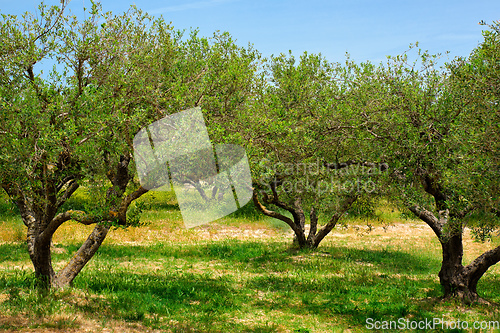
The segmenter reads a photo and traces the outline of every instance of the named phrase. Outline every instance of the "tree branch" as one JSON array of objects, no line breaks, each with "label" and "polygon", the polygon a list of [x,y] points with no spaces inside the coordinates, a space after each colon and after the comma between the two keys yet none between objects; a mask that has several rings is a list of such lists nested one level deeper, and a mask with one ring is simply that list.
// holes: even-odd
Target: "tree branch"
[{"label": "tree branch", "polygon": [[128,208],[133,201],[139,198],[143,195],[149,191],[149,190],[141,186],[136,190],[130,194],[125,197],[122,201],[120,205],[118,215],[120,220],[124,222],[126,221],[126,216]]},{"label": "tree branch", "polygon": [[259,201],[257,195],[257,193],[254,189],[253,196],[253,201],[255,205],[264,215],[281,220],[282,221],[289,225],[295,233],[296,235],[300,234],[300,232],[299,227],[295,224],[293,220],[289,218],[288,217],[274,211],[268,209]]},{"label": "tree branch", "polygon": [[40,235],[40,239],[44,240],[52,236],[61,225],[69,220],[73,220],[78,222],[84,225],[89,225],[98,223],[101,219],[94,216],[88,216],[85,212],[76,210],[70,210],[63,213],[61,213],[55,216]]},{"label": "tree branch", "polygon": [[84,143],[90,139],[98,134],[106,128],[105,126],[104,126],[100,128],[97,132],[93,133],[90,135],[86,137],[79,141],[77,145],[80,145]]},{"label": "tree branch", "polygon": [[53,179],[53,175],[49,173],[47,164],[44,160],[43,167],[43,178],[44,186],[43,186],[45,193],[45,212],[44,216],[51,220],[56,213],[57,211],[57,193],[55,184],[55,180]]},{"label": "tree branch", "polygon": [[315,208],[313,207],[312,206],[310,213],[310,230],[307,239],[308,243],[312,243],[313,240],[316,235],[317,231],[318,217],[316,214]]},{"label": "tree branch", "polygon": [[469,275],[470,283],[475,287],[480,279],[489,268],[499,262],[500,262],[500,246],[484,253],[478,257],[468,265],[464,269],[463,274]]},{"label": "tree branch", "polygon": [[336,212],[331,218],[329,222],[319,230],[317,234],[313,237],[313,241],[312,245],[315,249],[320,243],[330,232],[336,225],[339,220],[344,214],[352,205],[356,201],[358,197],[357,195],[350,195],[344,199],[339,208]]},{"label": "tree branch", "polygon": [[446,196],[441,185],[438,180],[436,176],[432,175],[428,170],[416,170],[421,173],[422,185],[424,190],[429,194],[433,196],[438,210],[444,210],[445,206]]},{"label": "tree branch", "polygon": [[69,182],[75,179],[76,177],[74,175],[70,175],[63,178],[56,187],[56,191],[59,192],[60,192],[63,187]]},{"label": "tree branch", "polygon": [[[275,180],[270,184],[273,195],[272,199],[267,202],[273,204],[278,207],[286,210],[292,214],[294,224],[300,221],[300,217],[297,211],[283,202],[279,200],[279,197],[277,191],[277,186],[281,184],[282,183]],[[300,227],[300,224],[297,224],[297,227]]]},{"label": "tree branch", "polygon": [[26,71],[28,75],[28,78],[31,84],[35,90],[38,97],[45,105],[43,108],[44,108],[50,103],[46,96],[43,95],[42,92],[36,82],[33,70],[33,67],[34,63],[26,67]]},{"label": "tree branch", "polygon": [[344,129],[356,129],[356,127],[355,126],[343,125],[345,126],[339,125],[337,126],[331,127],[326,129],[324,133],[326,134],[330,134],[337,131]]},{"label": "tree branch", "polygon": [[358,165],[367,167],[372,168],[377,168],[382,172],[386,171],[389,167],[387,163],[382,163],[364,162],[353,160],[347,160],[349,161],[338,163],[328,163],[325,161],[323,161],[323,165],[329,170],[338,170],[354,165]]},{"label": "tree branch", "polygon": [[51,30],[52,30],[61,18],[65,9],[66,6],[68,5],[69,1],[66,1],[62,0],[61,3],[62,6],[57,17],[54,21],[52,25],[50,25],[50,21],[46,23],[44,31],[36,37],[34,38],[33,43],[37,41],[37,40],[41,38],[45,35]]},{"label": "tree branch", "polygon": [[17,206],[19,210],[24,224],[28,227],[32,226],[36,222],[35,215],[27,203],[23,193],[18,187],[11,184],[1,184],[2,187],[8,195],[12,202]]},{"label": "tree branch", "polygon": [[431,212],[417,205],[412,205],[414,206],[409,206],[408,209],[413,212],[413,214],[429,225],[439,239],[441,239],[442,234],[442,230],[444,225],[443,221],[439,219]]},{"label": "tree branch", "polygon": [[59,209],[73,194],[79,187],[79,185],[76,180],[72,180],[68,187],[60,198],[58,199],[57,204],[57,209]]}]

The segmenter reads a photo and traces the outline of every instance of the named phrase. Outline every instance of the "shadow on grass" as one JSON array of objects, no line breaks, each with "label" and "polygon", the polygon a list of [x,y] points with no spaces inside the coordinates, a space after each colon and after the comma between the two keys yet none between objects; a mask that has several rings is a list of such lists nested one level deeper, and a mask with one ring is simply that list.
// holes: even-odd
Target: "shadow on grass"
[{"label": "shadow on grass", "polygon": [[[70,301],[77,310],[88,314],[141,323],[153,328],[192,332],[218,332],[227,331],[250,332],[275,332],[281,330],[276,324],[244,323],[234,321],[240,313],[268,313],[275,311],[294,317],[313,316],[326,323],[333,318],[345,326],[365,327],[367,317],[376,320],[396,320],[400,318],[430,318],[442,316],[441,305],[427,301],[442,296],[437,276],[441,261],[424,253],[409,253],[388,249],[377,250],[348,248],[339,246],[323,247],[319,251],[293,250],[284,242],[254,242],[229,240],[196,245],[162,244],[142,246],[103,245],[95,259],[75,280],[75,288],[82,290],[87,296]],[[498,298],[500,288],[496,282],[499,277],[486,275],[480,282],[479,289],[488,298]],[[164,263],[153,270],[143,274],[134,272],[134,265],[159,259]],[[26,288],[26,279],[10,277],[0,280],[1,288]],[[12,252],[18,257],[23,250],[18,244],[3,244],[0,253]],[[128,268],[116,265],[123,260],[130,261]],[[78,246],[62,246],[71,254]],[[54,254],[55,259],[62,259],[64,254]],[[221,270],[215,273],[214,267]]]},{"label": "shadow on grass", "polygon": [[[235,293],[228,281],[224,278],[216,279],[205,274],[201,275],[178,272],[161,274],[138,274],[121,271],[106,271],[94,270],[81,274],[75,281],[75,287],[109,296],[108,299],[113,308],[120,310],[139,309],[144,306],[148,307],[141,309],[165,315],[174,308],[181,306],[192,306],[202,311],[217,312],[237,305],[231,296]],[[170,310],[164,307],[168,305]]]},{"label": "shadow on grass", "polygon": [[152,211],[180,211],[179,205],[176,203],[162,202],[158,202],[156,203],[149,203],[148,205],[148,209]]},{"label": "shadow on grass", "polygon": [[[318,270],[318,262],[326,263],[329,271],[348,263],[353,263],[363,266],[375,266],[379,269],[390,274],[415,274],[432,272],[437,274],[440,266],[440,260],[423,254],[416,255],[401,251],[393,250],[385,250],[355,249],[343,247],[324,247],[318,251],[290,249],[287,243],[279,242],[268,242],[228,240],[196,245],[174,245],[158,244],[150,246],[136,246],[108,245],[102,246],[99,250],[100,259],[109,260],[124,258],[131,259],[174,258],[180,258],[193,261],[203,260],[208,261],[215,259],[225,261],[249,270],[256,269],[260,270],[265,265],[277,266],[282,265],[287,266],[300,266],[302,270],[314,272]],[[77,246],[67,246],[68,252],[77,251]]]},{"label": "shadow on grass", "polygon": [[411,254],[403,251],[383,249],[382,250],[362,249],[357,249],[341,247],[330,247],[325,250],[332,256],[332,260],[338,260],[350,262],[354,261],[360,264],[376,266],[390,273],[419,273],[438,272],[441,264],[440,259],[422,254]]},{"label": "shadow on grass", "polygon": [[[366,318],[383,319],[410,316],[423,316],[425,311],[411,300],[440,296],[441,290],[435,278],[439,264],[439,260],[392,250],[371,250],[336,247],[324,248],[320,251],[290,251],[286,244],[233,241],[222,241],[202,245],[174,246],[158,245],[147,247],[108,246],[101,248],[100,261],[108,262],[121,256],[139,258],[181,258],[193,263],[206,262],[207,266],[216,259],[222,266],[258,274],[246,279],[242,290],[237,290],[230,278],[214,279],[209,276],[209,269],[204,275],[181,273],[167,273],[163,276],[139,275],[119,273],[119,281],[115,281],[112,275],[100,274],[89,280],[88,288],[97,293],[111,291],[116,295],[133,291],[134,298],[147,299],[151,293],[156,295],[146,303],[155,305],[155,298],[159,305],[154,309],[142,309],[144,313],[162,308],[163,304],[170,304],[162,311],[184,312],[187,306],[192,307],[201,317],[202,322],[208,320],[207,314],[220,314],[237,309],[244,303],[268,311],[277,310],[298,315],[310,314],[323,317],[342,316],[347,325],[364,325]],[[123,305],[132,302],[126,299],[117,301]],[[264,294],[269,297],[255,297]]]},{"label": "shadow on grass", "polygon": [[248,297],[234,286],[233,282],[224,277],[213,278],[208,274],[196,274],[180,272],[168,272],[161,274],[137,274],[120,271],[110,272],[95,270],[80,275],[75,282],[75,287],[100,296],[91,298],[85,302],[75,302],[75,307],[89,314],[97,313],[101,315],[132,322],[140,322],[148,327],[159,329],[168,329],[173,332],[227,332],[231,331],[244,332],[277,332],[276,327],[272,325],[257,326],[248,324],[236,323],[227,316],[241,310],[242,306],[250,301]]},{"label": "shadow on grass", "polygon": [[408,316],[415,317],[422,316],[422,308],[413,300],[435,297],[440,294],[440,285],[432,278],[420,278],[415,281],[406,281],[400,277],[383,277],[373,272],[358,271],[342,276],[318,276],[313,279],[285,276],[265,276],[252,279],[246,284],[248,288],[267,292],[268,297],[256,302],[256,306],[289,312],[299,315],[309,314],[320,315],[325,318],[339,316],[349,325],[364,326],[366,319],[385,320],[401,318]]},{"label": "shadow on grass", "polygon": [[[96,270],[80,277],[76,286],[107,297],[96,306],[83,309],[88,312],[101,311],[106,308],[120,318],[133,321],[144,321],[146,313],[153,313],[158,316],[169,316],[175,312],[174,318],[188,318],[196,328],[211,322],[228,323],[225,314],[243,310],[246,306],[262,309],[266,312],[277,310],[299,316],[306,315],[322,316],[325,320],[334,316],[341,316],[347,325],[363,326],[368,317],[378,320],[396,319],[407,316],[424,316],[423,310],[411,300],[439,296],[440,286],[434,279],[425,274],[413,280],[409,280],[388,272],[383,274],[378,270],[371,267],[361,266],[350,257],[342,260],[343,270],[329,271],[324,267],[311,275],[311,268],[304,262],[288,263],[288,270],[278,274],[272,267],[256,276],[248,277],[243,285],[236,287],[236,282],[229,277],[214,278],[208,273],[193,274],[180,272],[157,274],[133,274],[120,271],[114,272],[112,268],[110,272]],[[210,253],[206,253],[197,260],[213,259]],[[269,258],[265,260],[261,259],[261,264],[267,264],[276,258]],[[395,256],[391,260],[401,260],[401,257]],[[250,330],[242,326],[238,331]],[[390,267],[390,261],[382,265]],[[235,263],[227,262],[231,267]]]}]

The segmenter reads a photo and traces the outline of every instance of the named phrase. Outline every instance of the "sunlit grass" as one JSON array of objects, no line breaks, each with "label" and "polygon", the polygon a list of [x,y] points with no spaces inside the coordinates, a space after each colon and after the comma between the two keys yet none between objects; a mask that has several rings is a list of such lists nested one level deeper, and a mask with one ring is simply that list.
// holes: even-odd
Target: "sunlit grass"
[{"label": "sunlit grass", "polygon": [[[345,227],[339,226],[328,236],[316,251],[298,250],[292,245],[292,233],[286,225],[255,214],[251,206],[216,222],[184,230],[175,200],[168,192],[142,198],[150,203],[143,217],[148,223],[145,227],[113,230],[97,254],[82,271],[71,288],[41,296],[33,289],[33,274],[25,243],[14,239],[6,230],[23,226],[13,213],[2,215],[2,242],[0,246],[0,314],[0,329],[17,329],[25,327],[63,332],[72,329],[100,331],[106,328],[122,332],[144,332],[151,330],[166,332],[319,332],[366,331],[365,322],[368,317],[378,320],[445,318],[449,320],[500,320],[500,314],[495,308],[482,306],[466,306],[438,301],[442,294],[437,275],[440,267],[440,244],[429,228],[418,221],[402,220],[396,210],[383,206],[379,213],[380,218],[349,217]],[[92,229],[70,221],[55,234],[53,258],[56,268],[63,266]],[[494,266],[485,274],[478,287],[482,297],[500,303],[500,267]],[[478,243],[465,236],[466,262],[498,243]]]}]

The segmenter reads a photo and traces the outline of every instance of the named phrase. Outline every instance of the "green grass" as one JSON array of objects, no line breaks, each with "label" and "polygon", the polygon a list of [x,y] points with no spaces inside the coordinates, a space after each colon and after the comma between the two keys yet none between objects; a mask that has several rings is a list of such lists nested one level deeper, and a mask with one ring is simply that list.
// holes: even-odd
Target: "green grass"
[{"label": "green grass", "polygon": [[[166,330],[210,332],[277,332],[303,329],[312,332],[322,332],[340,327],[362,330],[368,317],[378,320],[396,320],[400,318],[434,318],[443,316],[442,306],[455,318],[470,319],[469,311],[485,320],[493,318],[479,313],[484,309],[477,307],[464,311],[447,309],[442,303],[433,300],[442,294],[435,273],[439,268],[439,260],[423,254],[414,254],[401,251],[360,249],[331,246],[322,248],[320,252],[290,250],[286,242],[210,241],[200,245],[158,244],[151,246],[103,246],[99,253],[77,278],[72,289],[42,297],[29,289],[33,286],[32,276],[25,270],[6,270],[0,280],[0,289],[9,296],[0,306],[1,312],[24,313],[30,317],[46,317],[62,311],[70,316],[53,325],[77,325],[70,317],[80,313],[85,316],[139,323],[147,327]],[[498,275],[485,278],[479,287],[483,294],[499,302]],[[9,260],[23,261],[18,244],[3,244],[2,251],[17,254]],[[62,246],[69,252],[74,250],[73,246]],[[72,297],[74,293],[83,295],[81,299]],[[54,260],[62,259],[59,254]]]},{"label": "green grass", "polygon": [[[409,232],[406,239],[401,234],[374,221],[374,233],[359,232],[354,229],[336,230],[337,234],[328,238],[317,251],[298,250],[291,245],[291,237],[282,233],[283,227],[258,218],[250,206],[220,222],[238,233],[251,224],[276,236],[259,239],[224,238],[217,241],[209,238],[193,240],[191,234],[178,231],[173,239],[166,241],[146,242],[136,241],[127,246],[115,240],[107,241],[75,280],[72,288],[41,295],[33,289],[34,279],[25,243],[18,241],[0,243],[0,314],[0,330],[18,330],[24,328],[58,331],[109,328],[117,332],[157,330],[163,332],[340,332],[345,331],[364,332],[367,318],[383,320],[444,318],[448,320],[500,320],[500,312],[494,308],[481,305],[466,306],[438,300],[442,293],[437,276],[440,266],[439,242],[426,233]],[[158,232],[166,228],[173,234],[177,209],[173,203],[156,197],[148,199],[151,204],[146,216],[151,219],[150,230]],[[483,297],[500,304],[500,270],[493,266],[481,280],[478,289]],[[56,265],[64,264],[78,247],[78,243],[73,240],[59,243],[52,259]],[[386,212],[388,218],[394,219],[391,212]],[[6,220],[5,226],[16,222]],[[194,234],[205,229],[193,229]]]}]

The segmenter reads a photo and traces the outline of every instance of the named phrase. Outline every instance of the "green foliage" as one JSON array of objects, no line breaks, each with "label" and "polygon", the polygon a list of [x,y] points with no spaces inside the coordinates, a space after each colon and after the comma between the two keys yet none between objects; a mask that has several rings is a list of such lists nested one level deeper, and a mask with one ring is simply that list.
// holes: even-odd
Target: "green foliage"
[{"label": "green foliage", "polygon": [[385,184],[381,185],[386,193],[402,201],[405,206],[419,205],[432,212],[448,209],[458,225],[462,223],[462,217],[475,210],[495,210],[498,206],[498,157],[496,153],[498,118],[498,106],[478,87],[470,90],[473,81],[472,87],[482,84],[483,79],[478,80],[488,63],[481,60],[483,70],[478,67],[477,50],[469,60],[458,59],[445,69],[435,68],[435,57],[419,50],[417,54],[421,62],[407,63],[407,56],[389,57],[387,63],[376,66],[368,64],[354,65],[353,71],[356,82],[348,92],[355,96],[353,107],[357,109],[356,138],[361,150],[372,159],[379,158],[388,163],[389,167]]},{"label": "green foliage", "polygon": [[[498,212],[500,207],[500,188],[498,184],[498,176],[500,169],[499,143],[500,121],[500,69],[499,65],[500,37],[500,30],[498,21],[488,26],[489,30],[483,31],[484,41],[471,54],[468,59],[457,59],[448,66],[451,72],[451,85],[457,91],[458,99],[462,103],[464,110],[462,118],[463,124],[462,133],[467,139],[467,144],[463,144],[460,148],[462,164],[460,168],[461,175],[459,179],[464,185],[461,193],[469,205],[478,206],[487,211]],[[489,218],[495,219],[494,215]]]},{"label": "green foliage", "polygon": [[359,217],[367,219],[377,219],[376,210],[379,205],[377,198],[371,197],[363,197],[355,202],[352,206],[348,211],[348,214],[352,217]]},{"label": "green foliage", "polygon": [[[93,207],[86,207],[91,215],[107,216],[103,212],[111,205],[105,194],[110,185],[108,179],[110,170],[122,157],[132,154],[131,140],[137,130],[157,117],[158,108],[157,97],[153,92],[160,86],[159,69],[160,61],[172,46],[170,36],[171,28],[161,20],[155,20],[135,8],[120,16],[102,12],[99,4],[93,3],[88,13],[90,17],[83,22],[78,22],[76,17],[65,15],[63,1],[62,8],[40,6],[40,20],[28,12],[20,19],[5,14],[0,24],[0,41],[3,46],[0,55],[0,98],[1,102],[0,147],[0,184],[13,195],[13,187],[28,194],[33,202],[33,211],[38,206],[43,206],[51,187],[56,188],[71,179],[86,185],[92,198]],[[58,63],[50,73],[37,72],[37,66],[41,61]],[[64,187],[53,194],[60,198],[64,192]],[[50,217],[37,216],[41,219]]]},{"label": "green foliage", "polygon": [[[484,34],[484,42],[466,59],[456,59],[443,68],[436,68],[436,56],[415,49],[419,60],[409,64],[407,54],[390,58],[383,64],[330,63],[319,54],[279,55],[264,59],[252,46],[240,47],[228,32],[217,32],[207,39],[194,30],[187,35],[133,7],[121,16],[102,12],[101,5],[93,1],[85,22],[64,13],[65,1],[58,7],[40,6],[39,16],[28,13],[20,18],[3,14],[0,23],[0,185],[17,206],[0,204],[0,215],[23,214],[24,221],[33,231],[39,228],[28,223],[29,218],[46,227],[57,214],[72,210],[82,211],[87,219],[115,227],[142,226],[140,216],[144,210],[168,208],[179,212],[169,193],[167,201],[150,203],[140,200],[130,206],[124,222],[115,212],[122,199],[140,186],[129,176],[135,173],[133,161],[121,175],[127,182],[118,186],[116,166],[133,157],[133,139],[138,130],[167,115],[201,105],[213,143],[243,144],[249,157],[255,187],[261,193],[272,194],[270,183],[279,182],[277,190],[284,206],[301,202],[307,212],[314,207],[322,216],[335,213],[343,198],[354,195],[360,197],[348,214],[373,218],[378,196],[385,195],[407,208],[417,205],[435,213],[450,212],[444,231],[459,233],[467,222],[478,241],[488,240],[499,227],[500,209],[500,135],[500,23],[494,22]],[[377,318],[422,316],[425,312],[407,298],[436,296],[437,284],[425,273],[439,264],[432,260],[390,250],[381,251],[331,248],[326,264],[305,253],[305,263],[298,264],[285,252],[275,252],[282,244],[264,245],[259,243],[217,242],[181,248],[157,247],[133,249],[133,256],[146,259],[153,255],[186,256],[192,266],[198,260],[207,266],[214,260],[225,269],[247,269],[255,275],[240,280],[234,276],[219,278],[210,273],[187,272],[139,273],[113,267],[110,257],[129,251],[121,248],[105,249],[101,254],[106,265],[89,270],[75,284],[105,297],[95,299],[81,309],[87,312],[103,311],[110,316],[151,326],[162,325],[147,313],[180,319],[195,306],[198,316],[190,324],[210,328],[215,317],[221,329],[226,328],[224,312],[231,311],[243,312],[254,305],[270,311],[281,310],[347,316],[347,323],[361,323],[360,312]],[[50,296],[37,307],[38,298],[22,289],[32,287],[33,278],[13,276],[0,280],[9,297],[5,306],[17,309],[19,303],[38,316],[57,312],[60,298]],[[405,274],[409,270],[421,275],[421,280],[407,280],[403,291],[395,274]],[[19,257],[20,244],[1,245],[3,256]],[[248,205],[231,217],[256,218],[254,207]],[[42,61],[58,63],[48,74],[36,70]],[[355,265],[357,261],[377,266],[378,272]],[[273,292],[268,299],[252,298],[251,294]],[[265,324],[253,327],[255,331],[278,330]],[[386,173],[379,168],[382,162],[390,166]],[[330,275],[333,266],[342,276]],[[296,332],[310,331],[297,325]],[[325,169],[325,162],[336,167]],[[77,193],[71,185],[81,186]]]},{"label": "green foliage", "polygon": [[[20,188],[31,195],[35,206],[44,206],[48,191],[47,184],[56,187],[71,178],[88,190],[86,205],[80,205],[90,218],[105,219],[111,209],[117,206],[118,198],[111,199],[109,192],[115,166],[125,157],[133,155],[132,139],[139,129],[171,113],[195,106],[201,106],[209,123],[210,135],[215,142],[239,143],[242,139],[237,129],[244,124],[234,122],[233,118],[253,96],[258,80],[257,72],[261,55],[251,47],[239,47],[228,33],[215,33],[212,38],[200,37],[196,29],[186,38],[161,19],[155,19],[134,7],[122,15],[102,12],[100,3],[93,2],[86,20],[82,22],[64,12],[65,1],[60,8],[40,6],[41,21],[28,13],[21,20],[12,16],[4,15],[0,25],[0,42],[4,46],[0,52],[0,119],[0,185]],[[50,73],[37,72],[38,62],[58,62]],[[138,215],[133,212],[128,222],[138,224]],[[55,195],[61,198],[69,185],[61,188]],[[130,181],[127,194],[139,186]],[[131,162],[128,172],[133,175],[135,171]],[[57,208],[59,212],[64,211],[65,206]],[[135,206],[138,214],[141,207]]]},{"label": "green foliage", "polygon": [[127,226],[139,227],[148,225],[148,223],[146,222],[141,221],[141,216],[143,212],[149,208],[149,207],[146,203],[142,202],[135,202],[129,209],[129,211],[127,215]]},{"label": "green foliage", "polygon": [[492,241],[493,237],[496,233],[497,237],[499,228],[497,221],[497,217],[490,212],[486,211],[479,211],[471,214],[466,218],[467,224],[471,229],[471,232],[474,238],[479,242]]},{"label": "green foliage", "polygon": [[[280,201],[292,207],[299,197],[305,211],[309,212],[312,207],[322,216],[329,216],[337,212],[340,204],[345,197],[353,195],[367,196],[378,190],[373,181],[379,174],[359,165],[366,161],[364,153],[358,149],[359,145],[352,139],[353,122],[356,116],[348,93],[351,63],[345,67],[337,63],[330,63],[323,56],[305,53],[297,59],[291,54],[272,57],[266,61],[265,72],[268,83],[254,104],[246,112],[253,116],[248,118],[248,126],[245,133],[248,138],[247,151],[251,157],[250,161],[255,187],[262,194],[272,195],[272,183],[277,182],[277,191]],[[340,167],[340,163],[349,161],[359,162],[346,167]],[[337,163],[338,167],[326,167],[324,163],[333,164]],[[380,162],[380,158],[368,162]]]},{"label": "green foliage", "polygon": [[243,109],[253,100],[260,84],[258,73],[261,65],[261,56],[252,46],[244,47],[238,46],[229,33],[217,31],[209,38],[199,36],[199,30],[192,30],[187,37],[183,31],[177,31],[173,36],[173,53],[170,62],[164,66],[163,87],[164,91],[163,102],[172,110],[178,111],[198,106],[202,108],[208,127],[210,137],[214,143],[225,143],[242,144],[241,134],[245,124],[234,120]]}]

